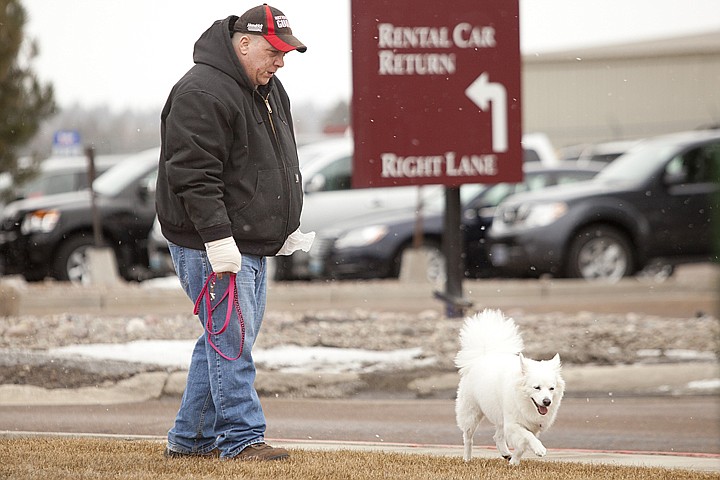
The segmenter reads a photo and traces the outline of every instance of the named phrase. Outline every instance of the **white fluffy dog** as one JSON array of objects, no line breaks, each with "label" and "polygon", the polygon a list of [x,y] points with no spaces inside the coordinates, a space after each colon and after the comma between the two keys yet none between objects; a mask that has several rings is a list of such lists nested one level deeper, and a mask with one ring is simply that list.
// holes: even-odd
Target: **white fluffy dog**
[{"label": "white fluffy dog", "polygon": [[469,461],[472,454],[473,436],[482,419],[487,418],[495,427],[494,439],[500,454],[514,465],[518,465],[523,454],[529,449],[538,456],[544,456],[548,452],[536,436],[550,427],[555,419],[564,393],[565,383],[561,376],[561,363],[558,353],[553,359],[546,361],[537,361],[525,358],[522,354],[524,343],[512,318],[507,318],[498,310],[487,310],[466,319],[460,334],[461,347],[454,361],[460,372],[460,379],[456,402],[456,418],[458,426],[463,433],[464,449],[464,460]]}]

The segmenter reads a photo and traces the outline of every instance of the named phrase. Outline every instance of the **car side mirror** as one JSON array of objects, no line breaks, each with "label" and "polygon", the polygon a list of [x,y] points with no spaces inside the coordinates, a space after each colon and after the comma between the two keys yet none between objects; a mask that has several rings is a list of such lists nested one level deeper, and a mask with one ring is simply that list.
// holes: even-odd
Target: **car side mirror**
[{"label": "car side mirror", "polygon": [[140,199],[146,202],[152,199],[154,196],[156,188],[155,182],[148,180],[149,181],[144,181],[139,184],[137,188],[138,195]]},{"label": "car side mirror", "polygon": [[305,193],[311,193],[316,192],[323,191],[326,185],[326,177],[322,174],[319,173],[310,178],[310,179],[305,186]]},{"label": "car side mirror", "polygon": [[496,206],[486,206],[478,210],[478,217],[485,218],[493,218],[496,210]]},{"label": "car side mirror", "polygon": [[663,180],[666,186],[671,186],[680,185],[686,182],[686,177],[685,173],[681,172],[674,173],[665,173]]}]

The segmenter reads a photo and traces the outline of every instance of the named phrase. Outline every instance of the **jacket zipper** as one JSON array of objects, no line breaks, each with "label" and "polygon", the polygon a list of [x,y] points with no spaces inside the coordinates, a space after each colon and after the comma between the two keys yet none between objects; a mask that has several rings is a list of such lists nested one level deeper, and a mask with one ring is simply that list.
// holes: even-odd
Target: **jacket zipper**
[{"label": "jacket zipper", "polygon": [[274,126],[274,122],[272,116],[273,112],[271,106],[269,102],[269,94],[270,96],[269,92],[268,95],[263,98],[265,104],[268,112],[268,117],[270,122],[271,128],[275,137],[277,143],[279,144],[279,140]]},{"label": "jacket zipper", "polygon": [[[265,104],[268,112],[268,117],[274,137],[284,163],[284,153],[279,138],[275,129],[273,118],[273,111],[271,106],[269,102],[269,98],[270,92],[268,95],[263,98]],[[299,183],[299,177],[296,173],[295,178],[296,182],[294,183]]]},{"label": "jacket zipper", "polygon": [[[281,158],[284,165],[284,153],[282,150],[282,146],[277,135],[274,124],[273,117],[273,111],[269,101],[270,92],[264,97],[262,97],[266,106],[268,112],[268,116],[272,131],[279,149]],[[292,191],[292,187],[290,184],[290,179],[286,177],[288,184],[288,192]],[[299,177],[296,173],[295,178],[295,183],[299,183]],[[286,235],[287,234],[291,233],[286,231]]]}]

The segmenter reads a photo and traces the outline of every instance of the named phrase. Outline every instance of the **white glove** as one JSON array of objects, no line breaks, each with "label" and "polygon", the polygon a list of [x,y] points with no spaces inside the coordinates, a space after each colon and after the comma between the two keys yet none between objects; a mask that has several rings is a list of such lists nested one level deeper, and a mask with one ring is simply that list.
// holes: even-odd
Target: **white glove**
[{"label": "white glove", "polygon": [[276,255],[289,255],[298,250],[309,251],[315,238],[316,233],[314,231],[307,233],[303,233],[298,229],[288,237],[283,245]]},{"label": "white glove", "polygon": [[242,257],[233,238],[229,237],[206,243],[205,244],[206,252],[214,272],[218,274],[226,272],[237,273],[241,268]]}]

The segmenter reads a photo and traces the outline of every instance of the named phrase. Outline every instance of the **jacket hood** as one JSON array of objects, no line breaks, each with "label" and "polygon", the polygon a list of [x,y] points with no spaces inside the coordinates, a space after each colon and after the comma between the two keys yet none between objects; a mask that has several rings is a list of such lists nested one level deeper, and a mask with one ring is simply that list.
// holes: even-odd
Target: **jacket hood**
[{"label": "jacket hood", "polygon": [[239,16],[232,15],[223,20],[217,20],[206,30],[196,42],[194,48],[193,59],[196,64],[205,64],[219,70],[233,78],[240,84],[252,90],[253,86],[246,74],[235,52],[231,41],[232,29]]}]

